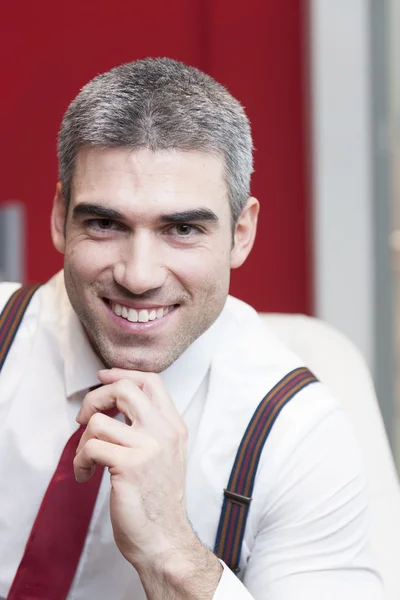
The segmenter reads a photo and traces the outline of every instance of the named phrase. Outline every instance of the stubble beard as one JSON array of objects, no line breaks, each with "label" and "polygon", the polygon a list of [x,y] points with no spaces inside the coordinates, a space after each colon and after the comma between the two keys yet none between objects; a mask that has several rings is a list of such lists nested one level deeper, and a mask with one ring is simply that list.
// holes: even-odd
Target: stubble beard
[{"label": "stubble beard", "polygon": [[[185,328],[185,324],[181,322],[178,330],[174,332],[167,345],[152,348],[154,340],[144,337],[138,342],[135,334],[123,333],[114,334],[116,339],[112,339],[106,334],[100,318],[86,308],[80,299],[81,295],[71,273],[66,269],[64,273],[66,290],[71,304],[74,310],[83,326],[93,350],[107,368],[117,367],[123,369],[159,373],[163,371],[176,361],[187,348],[210,327],[219,315],[223,307],[224,302],[219,308],[216,295],[207,304],[215,309],[202,312],[201,319],[186,318],[190,326]],[[98,301],[102,301],[94,288],[91,288]],[[176,310],[185,310],[184,305],[181,306]],[[150,356],[153,350],[154,356]]]},{"label": "stubble beard", "polygon": [[119,334],[115,341],[105,334],[104,330],[88,311],[74,308],[86,332],[88,338],[95,352],[107,368],[117,367],[123,369],[159,373],[165,370],[177,360],[189,346],[209,328],[218,316],[218,314],[205,316],[188,330],[181,330],[176,331],[167,346],[161,347],[157,345],[153,348],[153,340],[145,338],[139,342],[132,343],[133,334],[125,333]]}]

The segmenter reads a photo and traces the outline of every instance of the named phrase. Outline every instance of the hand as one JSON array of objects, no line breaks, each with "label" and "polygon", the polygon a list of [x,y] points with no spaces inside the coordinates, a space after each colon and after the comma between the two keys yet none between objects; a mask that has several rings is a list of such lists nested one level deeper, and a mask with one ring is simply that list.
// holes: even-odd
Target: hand
[{"label": "hand", "polygon": [[[185,496],[186,476],[187,428],[165,390],[161,377],[151,373],[127,371],[116,368],[99,372],[99,378],[104,385],[85,396],[76,420],[87,427],[80,441],[74,463],[75,477],[80,482],[86,482],[92,475],[97,464],[108,467],[111,478],[110,514],[116,543],[123,556],[136,567],[154,562],[156,556],[167,556],[195,540],[199,543],[187,521]],[[116,406],[125,417],[125,424],[98,412]]]}]

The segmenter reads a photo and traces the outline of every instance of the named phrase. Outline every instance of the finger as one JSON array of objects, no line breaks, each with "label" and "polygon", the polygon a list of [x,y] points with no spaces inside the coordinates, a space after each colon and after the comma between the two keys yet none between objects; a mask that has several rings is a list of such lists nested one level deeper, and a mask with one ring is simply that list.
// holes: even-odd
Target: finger
[{"label": "finger", "polygon": [[187,437],[188,433],[187,428],[181,416],[177,410],[166,389],[161,376],[157,374],[153,373],[138,371],[131,371],[117,368],[113,368],[108,370],[102,370],[98,372],[99,379],[105,383],[116,381],[120,378],[128,378],[136,383],[136,384],[151,401],[165,420],[173,426],[182,436]]},{"label": "finger", "polygon": [[77,448],[76,453],[77,455],[88,440],[93,438],[119,445],[127,447],[133,447],[135,444],[135,437],[133,428],[121,422],[111,418],[101,413],[95,413],[90,419]]},{"label": "finger", "polygon": [[75,458],[73,464],[75,477],[78,482],[83,483],[89,480],[94,473],[96,465],[100,465],[112,469],[124,463],[127,458],[128,449],[100,440],[92,438],[85,444]]},{"label": "finger", "polygon": [[117,407],[120,412],[133,423],[135,420],[143,423],[147,421],[149,413],[154,411],[148,398],[138,387],[132,380],[126,378],[109,385],[105,385],[94,390],[88,393],[83,400],[81,408],[76,418],[77,422],[81,424],[87,424],[91,418],[95,413]]},{"label": "finger", "polygon": [[102,383],[107,384],[113,383],[123,378],[127,378],[133,381],[140,387],[139,377],[136,376],[136,371],[129,370],[125,369],[115,368],[109,369],[103,369],[98,371],[98,377]]},{"label": "finger", "polygon": [[166,417],[175,419],[179,414],[175,406],[165,388],[164,383],[160,375],[153,373],[138,371],[133,371],[115,368],[98,371],[98,378],[104,383],[111,383],[117,381],[122,378],[126,378],[132,380],[145,395],[149,397],[152,401]]}]

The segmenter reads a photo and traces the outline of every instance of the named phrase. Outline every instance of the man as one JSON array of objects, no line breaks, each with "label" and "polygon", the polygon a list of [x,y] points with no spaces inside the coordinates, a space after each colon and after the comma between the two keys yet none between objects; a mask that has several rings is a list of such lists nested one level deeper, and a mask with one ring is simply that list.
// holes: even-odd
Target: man
[{"label": "man", "polygon": [[[249,124],[241,105],[221,86],[200,71],[168,59],[147,59],[119,67],[99,76],[82,89],[65,114],[58,139],[59,177],[51,219],[53,245],[64,254],[64,270],[33,294],[0,376],[1,445],[0,596],[19,599],[26,585],[27,553],[37,534],[38,522],[64,447],[79,423],[83,426],[73,465],[80,494],[104,465],[110,471],[103,477],[85,543],[67,598],[77,600],[184,599],[244,600],[381,598],[381,585],[368,553],[368,518],[364,471],[345,414],[317,381],[298,392],[280,413],[265,444],[258,468],[236,575],[213,552],[225,489],[244,432],[262,398],[291,371],[302,368],[302,364],[271,335],[267,340],[254,309],[228,296],[230,269],[242,266],[254,243],[259,205],[249,192],[252,167],[252,144]],[[6,283],[0,287],[0,309],[18,286]],[[53,556],[48,556],[48,578],[54,573]],[[119,418],[103,412],[117,407]],[[236,507],[251,498],[233,498]],[[71,518],[68,511],[53,526]],[[56,597],[44,591],[39,598]]]}]

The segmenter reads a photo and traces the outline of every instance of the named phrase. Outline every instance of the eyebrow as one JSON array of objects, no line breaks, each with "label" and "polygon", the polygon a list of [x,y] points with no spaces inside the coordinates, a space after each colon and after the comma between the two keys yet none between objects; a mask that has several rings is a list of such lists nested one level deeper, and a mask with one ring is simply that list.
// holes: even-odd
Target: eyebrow
[{"label": "eyebrow", "polygon": [[[210,209],[201,207],[196,209],[181,211],[162,215],[158,218],[158,222],[168,224],[173,223],[198,222],[209,222],[217,224],[219,220],[216,214]],[[73,219],[76,219],[80,217],[91,216],[106,219],[123,221],[127,220],[124,214],[117,210],[105,207],[101,205],[83,202],[75,206],[73,210]]]},{"label": "eyebrow", "polygon": [[211,210],[207,208],[199,208],[195,209],[177,212],[172,213],[163,215],[158,218],[161,223],[170,223],[199,222],[209,222],[218,223],[219,220],[216,214]]},{"label": "eyebrow", "polygon": [[76,219],[80,217],[91,216],[107,219],[114,220],[124,220],[125,218],[121,212],[114,209],[107,208],[103,206],[86,202],[82,202],[75,206],[73,210],[73,219]]}]

